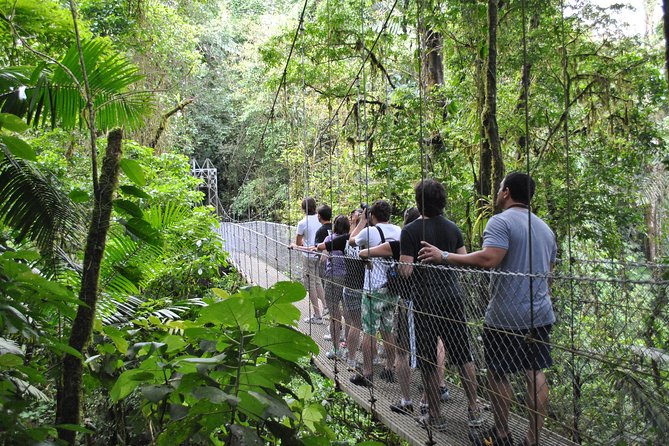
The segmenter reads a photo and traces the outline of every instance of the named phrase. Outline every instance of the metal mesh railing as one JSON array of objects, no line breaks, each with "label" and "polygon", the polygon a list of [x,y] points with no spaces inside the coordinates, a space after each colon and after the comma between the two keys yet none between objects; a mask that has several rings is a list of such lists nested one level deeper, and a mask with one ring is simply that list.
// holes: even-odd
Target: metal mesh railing
[{"label": "metal mesh railing", "polygon": [[[490,406],[508,400],[511,408],[510,429],[515,439],[523,439],[529,427],[543,418],[530,415],[544,410],[546,419],[539,444],[664,444],[669,430],[669,305],[667,293],[669,270],[667,266],[579,260],[559,263],[551,276],[507,273],[496,271],[415,264],[391,264],[388,260],[374,259],[372,263],[353,262],[337,255],[320,261],[321,256],[287,249],[295,235],[295,228],[270,222],[222,223],[220,232],[233,261],[252,282],[266,287],[279,280],[313,278],[308,287],[322,286],[323,302],[305,306],[303,326],[324,348],[319,357],[332,371],[335,381],[361,388],[372,412],[398,409],[397,416],[413,425],[422,412],[428,413],[427,442],[438,442],[442,430],[450,431],[449,444],[469,444],[482,431],[494,425]],[[364,293],[346,280],[354,268],[364,268],[371,278]],[[485,325],[484,316],[493,293],[509,297],[498,305],[495,325]],[[546,386],[541,375],[509,374],[508,386],[498,379],[507,368],[545,369]],[[387,269],[391,266],[410,278],[388,281]],[[547,307],[540,297],[545,288],[550,290],[551,301]],[[548,338],[547,320],[553,311],[556,319]],[[541,407],[542,395],[549,388],[550,394],[546,408]],[[532,314],[527,314],[530,299],[534,303]],[[320,319],[327,307],[330,318]],[[536,389],[527,386],[536,381]]]}]

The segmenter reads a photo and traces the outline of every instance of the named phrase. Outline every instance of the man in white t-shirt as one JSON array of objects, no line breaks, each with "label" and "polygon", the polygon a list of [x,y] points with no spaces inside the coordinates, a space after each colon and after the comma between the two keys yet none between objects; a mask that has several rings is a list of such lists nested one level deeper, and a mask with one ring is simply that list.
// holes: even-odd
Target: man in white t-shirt
[{"label": "man in white t-shirt", "polygon": [[305,318],[304,321],[309,323],[322,324],[323,322],[319,304],[319,299],[324,302],[324,292],[318,272],[318,257],[312,249],[315,245],[315,241],[316,233],[321,226],[316,211],[316,203],[313,197],[307,197],[302,201],[301,206],[306,216],[298,222],[295,243],[289,247],[303,251],[302,281],[308,293],[309,299],[313,308],[313,315]]},{"label": "man in white t-shirt", "polygon": [[[362,304],[362,327],[364,332],[362,344],[363,360],[362,375],[356,374],[350,379],[354,384],[366,386],[370,385],[373,371],[372,364],[376,340],[376,333],[380,332],[385,346],[391,347],[394,343],[392,335],[393,317],[397,301],[397,296],[391,296],[385,287],[387,280],[386,274],[390,264],[387,259],[379,258],[372,258],[370,267],[366,268]],[[362,250],[374,247],[388,241],[400,241],[401,228],[388,222],[391,215],[391,206],[386,200],[377,200],[372,206],[363,213],[357,226],[351,233],[349,241],[350,245],[357,246]],[[390,382],[394,382],[394,350],[386,347],[386,365],[380,377]]]}]

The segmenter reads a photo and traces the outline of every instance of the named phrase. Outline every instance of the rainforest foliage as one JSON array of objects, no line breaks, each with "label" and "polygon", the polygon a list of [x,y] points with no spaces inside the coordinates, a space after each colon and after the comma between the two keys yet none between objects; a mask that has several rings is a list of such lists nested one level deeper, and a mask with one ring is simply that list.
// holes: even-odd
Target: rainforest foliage
[{"label": "rainforest foliage", "polygon": [[[213,208],[205,205],[200,182],[191,176],[189,159],[212,161],[218,170],[219,199],[232,217],[296,223],[301,197],[311,194],[344,214],[361,202],[389,198],[397,218],[412,202],[414,182],[428,175],[447,184],[449,217],[463,229],[468,250],[478,246],[485,223],[494,211],[494,192],[505,172],[529,169],[539,185],[535,208],[556,231],[564,257],[662,263],[666,260],[669,173],[667,82],[661,24],[648,22],[646,35],[630,35],[613,17],[625,4],[606,8],[583,1],[510,0],[421,2],[328,0],[317,2],[243,0],[0,0],[0,421],[1,444],[179,444],[327,444],[336,439],[365,440],[354,434],[328,429],[321,388],[314,386],[304,361],[318,347],[294,328],[299,315],[292,303],[305,297],[302,286],[282,282],[267,290],[248,288],[228,261]],[[650,317],[643,328],[649,347],[668,351],[668,328]],[[644,296],[655,315],[665,314],[667,294]]]}]

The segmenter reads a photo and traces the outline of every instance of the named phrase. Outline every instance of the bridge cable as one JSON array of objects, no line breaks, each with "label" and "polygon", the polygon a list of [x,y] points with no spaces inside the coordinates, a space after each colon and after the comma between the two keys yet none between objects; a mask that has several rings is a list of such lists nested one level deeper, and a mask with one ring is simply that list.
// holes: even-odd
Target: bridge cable
[{"label": "bridge cable", "polygon": [[581,410],[579,406],[580,392],[579,384],[576,377],[576,348],[574,335],[575,331],[575,310],[576,302],[573,275],[573,267],[574,261],[572,253],[572,199],[571,186],[572,182],[571,175],[571,159],[569,129],[570,105],[570,87],[569,62],[566,43],[565,18],[565,11],[564,0],[560,0],[561,18],[562,71],[564,94],[564,111],[565,117],[563,125],[565,152],[565,171],[567,187],[567,238],[568,260],[570,304],[570,338],[572,385],[572,440],[577,443],[581,443],[579,422]]},{"label": "bridge cable", "polygon": [[[530,334],[528,342],[536,342],[535,336],[536,336],[534,299],[533,256],[533,245],[532,228],[531,183],[530,137],[529,128],[529,75],[522,77],[522,85],[524,97],[524,118],[526,169],[527,173],[528,231],[528,270],[530,309]],[[538,367],[534,366],[532,371],[533,375],[533,394],[529,396],[533,399],[533,408],[529,410],[531,417],[530,423],[534,424],[534,431],[539,437],[538,427],[539,423],[537,410],[538,396],[537,381]],[[526,0],[521,0],[523,67],[527,67],[528,63],[527,36],[527,9]],[[531,358],[532,364],[537,364],[537,349],[532,349]],[[539,438],[534,439],[539,443]]]},{"label": "bridge cable", "polygon": [[[265,135],[270,121],[274,114],[278,98],[282,86],[286,85],[287,74],[287,70],[290,63],[298,36],[303,29],[304,18],[307,5],[309,0],[305,0],[300,16],[299,20],[291,45],[289,52],[276,93],[275,93],[269,117],[265,123],[261,135],[258,146],[259,149],[264,140]],[[245,184],[252,169],[258,152],[260,150],[255,150],[246,173],[241,185]],[[237,196],[238,197],[241,191],[241,186]]]}]

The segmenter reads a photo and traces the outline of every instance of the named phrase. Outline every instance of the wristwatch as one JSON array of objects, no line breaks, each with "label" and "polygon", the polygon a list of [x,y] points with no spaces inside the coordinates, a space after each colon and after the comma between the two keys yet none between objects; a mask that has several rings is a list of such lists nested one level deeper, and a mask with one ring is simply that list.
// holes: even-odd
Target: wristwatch
[{"label": "wristwatch", "polygon": [[447,259],[449,255],[449,252],[447,251],[442,251],[441,256],[442,263],[447,263]]}]

